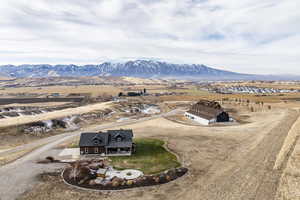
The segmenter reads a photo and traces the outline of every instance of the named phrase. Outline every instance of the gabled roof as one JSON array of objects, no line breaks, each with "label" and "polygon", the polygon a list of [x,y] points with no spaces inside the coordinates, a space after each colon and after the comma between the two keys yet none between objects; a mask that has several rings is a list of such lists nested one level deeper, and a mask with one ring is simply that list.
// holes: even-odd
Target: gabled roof
[{"label": "gabled roof", "polygon": [[188,112],[187,110],[187,112],[205,119],[209,120],[215,118],[224,111],[220,104],[216,102],[212,101],[202,100],[192,106]]},{"label": "gabled roof", "polygon": [[[110,140],[108,146],[109,147],[131,147],[132,145],[132,140],[133,134],[132,130],[126,130],[120,129],[122,130],[108,130],[107,132],[110,136]],[[117,141],[117,137],[121,137],[122,139],[121,141]]]},{"label": "gabled roof", "polygon": [[[80,146],[106,146],[108,142],[108,135],[105,133],[101,133],[90,132],[86,133],[82,133],[80,137],[79,147]],[[97,140],[98,142],[98,143],[94,141]]]},{"label": "gabled roof", "polygon": [[[82,133],[80,137],[79,146],[94,147],[100,146],[113,147],[130,147],[132,146],[132,142],[133,134],[132,130],[126,130],[120,129],[122,130],[109,130],[106,132],[94,133],[96,132]],[[116,140],[118,137],[122,137],[121,141]]]},{"label": "gabled roof", "polygon": [[125,138],[128,138],[129,139],[133,137],[133,133],[132,130],[129,129],[125,130],[123,129],[119,129],[121,130],[108,130],[107,133],[113,138],[118,137],[116,136],[121,136]]}]

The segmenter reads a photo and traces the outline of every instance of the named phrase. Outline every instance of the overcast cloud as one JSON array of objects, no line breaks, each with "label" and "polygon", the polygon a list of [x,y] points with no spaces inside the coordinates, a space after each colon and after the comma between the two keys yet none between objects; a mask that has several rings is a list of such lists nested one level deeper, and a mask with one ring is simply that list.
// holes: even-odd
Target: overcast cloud
[{"label": "overcast cloud", "polygon": [[212,67],[240,72],[274,74],[282,73],[287,74],[300,74],[300,0],[295,0],[0,0],[0,64],[48,63],[53,64],[87,64],[99,63],[109,60],[123,60],[145,58],[152,58],[179,63],[194,63],[205,64]]}]

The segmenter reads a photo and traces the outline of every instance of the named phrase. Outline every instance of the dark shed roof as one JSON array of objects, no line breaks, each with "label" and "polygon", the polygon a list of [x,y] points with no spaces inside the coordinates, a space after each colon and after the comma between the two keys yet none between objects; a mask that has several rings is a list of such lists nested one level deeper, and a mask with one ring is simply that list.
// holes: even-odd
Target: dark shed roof
[{"label": "dark shed roof", "polygon": [[224,111],[220,104],[216,102],[212,101],[202,100],[192,106],[188,112],[187,110],[187,112],[195,115],[208,120],[215,118],[223,112],[225,112]]}]

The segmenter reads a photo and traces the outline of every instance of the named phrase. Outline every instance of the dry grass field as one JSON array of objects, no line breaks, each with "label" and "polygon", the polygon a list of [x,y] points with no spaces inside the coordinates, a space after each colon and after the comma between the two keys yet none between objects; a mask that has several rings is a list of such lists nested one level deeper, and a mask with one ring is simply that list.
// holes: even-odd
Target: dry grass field
[{"label": "dry grass field", "polygon": [[11,93],[17,94],[18,93],[45,93],[47,94],[58,93],[62,95],[67,95],[71,93],[89,93],[94,97],[105,94],[110,95],[116,95],[120,92],[123,91],[117,87],[108,85],[83,85],[81,86],[55,86],[35,87],[25,87],[11,88],[7,88],[0,90],[0,94],[5,95],[7,95]]},{"label": "dry grass field", "polygon": [[126,126],[116,127],[117,128],[133,128],[136,138],[157,138],[167,141],[168,148],[177,153],[180,157],[182,164],[189,168],[190,174],[178,180],[165,185],[147,188],[112,193],[92,192],[75,189],[64,185],[60,179],[59,175],[52,174],[42,176],[42,181],[32,190],[23,195],[20,199],[32,200],[43,199],[97,199],[102,198],[114,200],[121,199],[137,199],[150,200],[155,199],[166,200],[170,199],[221,200],[251,200],[255,199],[260,200],[269,200],[274,199],[281,172],[273,169],[275,163],[276,157],[280,150],[288,131],[298,117],[298,113],[288,109],[275,108],[269,111],[257,112],[250,112],[241,107],[239,112],[249,115],[249,123],[225,127],[207,127],[191,126],[175,123],[167,119],[161,118]]},{"label": "dry grass field", "polygon": [[87,113],[92,111],[105,109],[110,107],[111,102],[107,102],[103,103],[99,103],[73,108],[69,108],[61,110],[53,111],[51,112],[34,115],[22,116],[17,117],[0,119],[0,127],[5,127],[14,126],[31,123],[34,122],[46,120],[59,118],[67,116],[76,115],[84,113]]},{"label": "dry grass field", "polygon": [[286,102],[288,101],[291,102],[295,102],[300,100],[300,93],[283,94],[285,96],[275,95],[258,96],[251,94],[225,94],[209,93],[205,91],[197,91],[197,93],[192,93],[193,90],[189,90],[189,93],[185,95],[181,95],[163,96],[159,98],[163,101],[196,101],[200,99],[215,100],[221,101],[223,99],[229,99],[227,100],[232,101],[238,100],[240,99],[244,101],[248,100],[252,102],[277,103]]},{"label": "dry grass field", "polygon": [[42,108],[45,107],[50,107],[61,106],[66,104],[70,104],[70,102],[46,102],[42,103],[33,103],[27,104],[15,103],[4,105],[0,105],[0,108],[9,107],[27,107],[25,106],[38,107]]},{"label": "dry grass field", "polygon": [[[84,191],[66,186],[61,180],[59,174],[45,174],[40,177],[41,182],[32,189],[19,198],[24,200],[53,199],[100,199],[105,198],[110,200],[129,199],[136,200],[140,199],[147,200],[157,199],[162,200],[174,199],[217,200],[271,200],[286,193],[296,187],[298,173],[289,180],[288,176],[295,171],[298,154],[294,154],[293,160],[287,163],[286,155],[292,153],[288,150],[281,151],[282,147],[289,148],[294,145],[284,143],[291,128],[299,116],[299,112],[294,109],[300,107],[300,94],[292,94],[261,96],[246,94],[232,94],[228,95],[212,93],[198,89],[193,85],[170,89],[167,84],[148,85],[140,80],[133,79],[139,84],[134,86],[104,86],[81,86],[77,87],[73,86],[43,87],[38,90],[44,90],[48,93],[66,92],[63,94],[72,93],[91,93],[95,96],[105,93],[115,95],[122,91],[137,91],[147,87],[148,93],[171,92],[184,92],[186,95],[169,95],[157,97],[152,96],[131,98],[132,101],[139,99],[148,100],[152,102],[166,102],[169,106],[186,108],[189,104],[200,99],[217,100],[225,107],[238,122],[229,126],[197,126],[187,123],[179,123],[172,119],[162,118],[114,128],[133,129],[136,139],[147,138],[160,139],[166,141],[169,149],[179,155],[182,165],[189,168],[189,175],[165,185],[134,190],[110,193]],[[65,110],[42,114],[39,120],[91,111],[106,108],[110,104],[96,104]],[[0,124],[22,124],[30,122],[38,117],[30,117],[17,122],[14,117]],[[292,172],[285,169],[292,162],[294,167]],[[274,169],[276,161],[280,162],[281,168]],[[291,188],[284,188],[289,182]],[[263,101],[265,105],[257,104]],[[65,143],[60,147],[70,145]],[[278,155],[284,155],[278,160]],[[25,92],[34,92],[32,89]],[[283,171],[286,176],[281,176]],[[98,91],[101,87],[104,90]],[[0,90],[1,93],[7,90]]]}]

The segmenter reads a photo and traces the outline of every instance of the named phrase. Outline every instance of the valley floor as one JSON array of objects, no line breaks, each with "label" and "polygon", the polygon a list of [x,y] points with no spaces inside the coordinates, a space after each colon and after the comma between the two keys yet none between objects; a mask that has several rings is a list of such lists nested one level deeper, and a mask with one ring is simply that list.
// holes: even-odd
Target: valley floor
[{"label": "valley floor", "polygon": [[167,141],[169,148],[181,157],[183,165],[189,168],[189,174],[178,180],[165,185],[119,192],[107,193],[85,191],[72,188],[63,184],[58,175],[48,177],[20,197],[20,199],[32,200],[39,199],[100,199],[104,198],[113,200],[126,199],[138,199],[149,200],[153,199],[164,200],[172,199],[219,200],[251,200],[255,199],[260,200],[271,200],[275,198],[276,192],[282,172],[283,171],[273,169],[277,156],[290,129],[298,117],[298,112],[288,109],[274,109],[271,111],[248,113],[250,116],[250,123],[224,127],[208,127],[190,126],[176,123],[164,118],[159,118],[130,125],[124,125],[119,128],[133,128],[136,137],[142,137],[159,138]]}]

